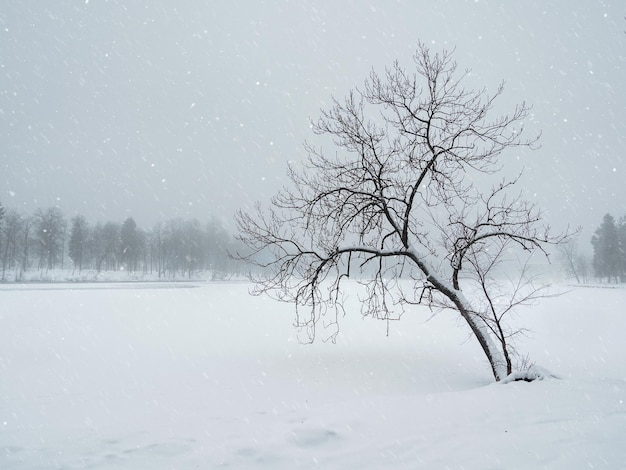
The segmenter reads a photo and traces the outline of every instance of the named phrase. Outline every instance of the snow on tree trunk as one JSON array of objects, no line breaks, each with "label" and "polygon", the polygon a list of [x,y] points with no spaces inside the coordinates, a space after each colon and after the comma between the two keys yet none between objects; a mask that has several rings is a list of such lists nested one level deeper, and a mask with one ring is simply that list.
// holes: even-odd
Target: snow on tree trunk
[{"label": "snow on tree trunk", "polygon": [[507,376],[509,372],[506,366],[507,362],[503,352],[494,342],[484,322],[474,311],[462,291],[453,287],[434,273],[434,269],[427,263],[423,261],[415,251],[409,250],[410,256],[415,262],[428,280],[435,288],[452,302],[459,313],[466,322],[476,337],[490,364],[495,381],[499,381]]}]

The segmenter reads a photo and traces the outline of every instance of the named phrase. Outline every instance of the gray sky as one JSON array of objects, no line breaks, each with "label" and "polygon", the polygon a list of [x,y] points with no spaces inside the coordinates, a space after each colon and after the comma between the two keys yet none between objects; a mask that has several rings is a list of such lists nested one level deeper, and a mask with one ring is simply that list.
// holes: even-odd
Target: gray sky
[{"label": "gray sky", "polygon": [[504,165],[527,167],[522,190],[548,210],[548,218],[556,225],[583,224],[588,232],[608,211],[619,217],[626,213],[626,8],[621,1],[578,0],[509,2],[480,0],[456,1],[318,1],[84,0],[69,1],[5,0],[0,11],[0,202],[28,213],[38,207],[59,206],[69,218],[79,212],[93,221],[118,220],[133,216],[143,228],[170,217],[196,217],[203,221],[213,214],[229,222],[235,209],[272,195],[284,179],[287,161],[303,159],[302,141],[310,135],[308,120],[316,117],[332,96],[342,97],[352,87],[360,85],[372,67],[379,70],[396,59],[407,66],[419,40],[435,48],[456,48],[455,57],[461,68],[472,68],[471,87],[486,86],[493,91],[501,80],[507,81],[501,109],[524,100],[534,106],[529,131],[543,131],[540,151],[509,155]]}]

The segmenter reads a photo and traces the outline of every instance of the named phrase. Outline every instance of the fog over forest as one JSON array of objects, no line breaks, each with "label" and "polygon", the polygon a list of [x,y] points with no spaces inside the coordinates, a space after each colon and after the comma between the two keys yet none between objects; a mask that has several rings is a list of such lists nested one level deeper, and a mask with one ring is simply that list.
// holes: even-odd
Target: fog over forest
[{"label": "fog over forest", "polygon": [[68,218],[81,214],[92,223],[133,217],[144,228],[175,217],[198,218],[203,224],[215,215],[231,230],[233,212],[258,200],[265,201],[285,182],[286,163],[304,160],[303,140],[312,139],[309,124],[334,96],[340,98],[363,81],[372,69],[380,71],[397,59],[408,67],[419,40],[436,50],[452,49],[460,67],[473,69],[466,86],[494,91],[502,80],[507,85],[497,107],[504,112],[523,100],[534,107],[526,126],[527,134],[542,133],[540,150],[504,154],[503,166],[512,172],[526,168],[520,189],[547,211],[547,219],[556,226],[582,225],[585,245],[607,211],[622,216],[626,196],[624,151],[626,131],[626,9],[621,2],[582,0],[550,2],[503,2],[484,0],[452,2],[366,1],[243,2],[86,0],[53,2],[7,1],[0,12],[0,201],[7,207],[32,214],[37,208],[59,207]]}]

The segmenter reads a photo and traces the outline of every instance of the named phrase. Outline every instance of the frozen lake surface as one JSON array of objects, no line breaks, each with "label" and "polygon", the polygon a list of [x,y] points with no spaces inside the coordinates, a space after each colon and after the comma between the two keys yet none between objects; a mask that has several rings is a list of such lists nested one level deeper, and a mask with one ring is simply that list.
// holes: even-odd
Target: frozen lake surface
[{"label": "frozen lake surface", "polygon": [[0,469],[130,469],[251,468],[512,469],[624,468],[626,457],[626,289],[578,288],[521,311],[517,321],[533,330],[518,343],[521,351],[562,378],[530,383],[494,384],[478,346],[452,313],[444,312],[430,320],[428,311],[415,309],[398,322],[387,324],[359,317],[356,295],[352,295],[355,310],[342,320],[337,344],[301,345],[292,326],[293,307],[248,295],[247,283],[174,283],[50,284],[0,285]]}]

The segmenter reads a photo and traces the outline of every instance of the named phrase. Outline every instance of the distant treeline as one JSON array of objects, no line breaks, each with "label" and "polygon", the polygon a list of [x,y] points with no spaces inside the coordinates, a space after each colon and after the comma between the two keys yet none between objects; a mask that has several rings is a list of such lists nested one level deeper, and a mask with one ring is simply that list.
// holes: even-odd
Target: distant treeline
[{"label": "distant treeline", "polygon": [[38,209],[31,215],[24,215],[15,210],[4,208],[0,202],[0,281],[21,280],[29,270],[69,269],[78,273],[84,270],[103,271],[126,271],[139,274],[152,274],[161,278],[190,277],[201,271],[209,271],[216,277],[224,277],[239,273],[242,265],[229,257],[229,252],[235,250],[233,237],[214,219],[204,224],[196,220],[173,219],[156,225],[148,230],[138,227],[133,218],[129,217],[121,223],[111,221],[90,225],[84,217],[79,215],[67,220],[59,208]]},{"label": "distant treeline", "polygon": [[[242,274],[251,267],[231,258],[228,254],[237,252],[236,240],[214,218],[204,224],[195,219],[172,219],[155,225],[147,230],[137,226],[133,218],[129,217],[121,223],[112,221],[89,224],[84,216],[78,215],[68,220],[59,208],[37,209],[32,215],[25,215],[13,209],[7,209],[0,202],[0,281],[20,281],[30,271],[47,271],[57,269],[68,269],[78,274],[84,271],[104,272],[125,271],[138,274],[148,274],[161,278],[175,278],[190,277],[201,272],[210,272],[212,277],[221,278]],[[599,281],[626,282],[626,215],[617,220],[610,214],[606,214],[591,240],[593,254],[591,259],[579,251],[577,241],[573,240],[560,247],[560,260],[566,276],[587,283],[591,274]]]}]

